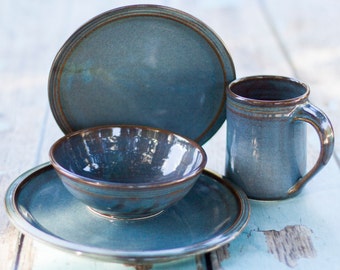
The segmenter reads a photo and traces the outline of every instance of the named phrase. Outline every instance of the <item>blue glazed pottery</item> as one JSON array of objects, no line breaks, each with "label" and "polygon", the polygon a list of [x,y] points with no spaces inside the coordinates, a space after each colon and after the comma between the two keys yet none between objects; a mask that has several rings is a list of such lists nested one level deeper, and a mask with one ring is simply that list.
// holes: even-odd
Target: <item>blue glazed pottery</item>
[{"label": "blue glazed pottery", "polygon": [[38,240],[71,253],[97,259],[126,263],[145,264],[161,262],[205,253],[223,246],[236,238],[244,229],[250,217],[250,205],[244,192],[227,180],[204,169],[207,158],[201,146],[213,136],[225,120],[226,98],[225,87],[236,78],[232,60],[222,41],[207,25],[187,13],[167,7],[152,5],[134,5],[111,10],[97,16],[79,28],[65,43],[57,54],[51,67],[48,87],[49,101],[54,118],[65,135],[50,148],[51,162],[35,167],[18,177],[7,190],[5,201],[8,216],[18,229]]},{"label": "blue glazed pottery", "polygon": [[42,242],[65,251],[92,258],[123,263],[153,263],[177,259],[192,255],[205,253],[228,243],[236,238],[244,229],[249,219],[250,213],[250,206],[246,196],[243,192],[228,181],[207,171],[203,171],[195,185],[185,197],[159,215],[145,219],[133,220],[104,218],[92,213],[86,206],[69,193],[61,182],[56,172],[50,164],[43,164],[23,174],[14,181],[9,188],[6,195],[6,208],[11,221],[24,233]]},{"label": "blue glazed pottery", "polygon": [[74,196],[87,205],[96,213],[115,218],[126,218],[131,219],[149,217],[157,214],[175,203],[186,195],[193,186],[204,168],[207,160],[206,155],[202,147],[193,141],[167,131],[147,127],[129,126],[105,126],[87,129],[69,134],[60,139],[51,147],[50,152],[51,163],[59,174],[64,185]]},{"label": "blue glazed pottery", "polygon": [[56,56],[51,68],[49,80],[49,100],[53,114],[60,128],[66,133],[94,126],[124,124],[148,126],[168,130],[196,141],[202,144],[211,138],[225,121],[225,87],[236,78],[232,60],[222,41],[212,30],[201,21],[186,13],[172,8],[152,5],[134,5],[111,10],[99,15],[83,25],[67,40]]},{"label": "blue glazed pottery", "polygon": [[[327,164],[333,151],[334,143],[334,137],[332,125],[324,113],[309,102],[308,98],[310,90],[305,84],[290,78],[275,76],[254,76],[237,80],[231,83],[227,91],[227,152],[226,171],[227,177],[239,185],[250,198],[267,200],[287,198],[297,194],[308,181]],[[318,135],[321,143],[320,156],[310,171],[306,172],[306,123],[312,124]]]}]

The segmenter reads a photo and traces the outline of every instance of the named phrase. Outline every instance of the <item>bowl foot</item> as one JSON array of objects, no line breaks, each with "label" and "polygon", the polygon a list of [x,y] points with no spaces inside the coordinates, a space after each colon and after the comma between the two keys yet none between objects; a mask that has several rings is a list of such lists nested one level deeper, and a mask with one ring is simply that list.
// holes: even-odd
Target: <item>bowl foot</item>
[{"label": "bowl foot", "polygon": [[151,218],[160,215],[164,210],[148,215],[144,216],[132,217],[127,216],[111,215],[106,213],[102,213],[95,209],[88,206],[87,207],[90,212],[102,218],[108,219],[111,220],[141,220]]}]

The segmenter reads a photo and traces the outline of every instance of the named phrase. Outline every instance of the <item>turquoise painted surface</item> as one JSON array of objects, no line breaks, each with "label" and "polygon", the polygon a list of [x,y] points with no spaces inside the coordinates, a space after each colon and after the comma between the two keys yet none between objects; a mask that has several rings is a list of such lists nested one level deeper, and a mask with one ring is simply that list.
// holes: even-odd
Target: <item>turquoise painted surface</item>
[{"label": "turquoise painted surface", "polygon": [[[222,262],[223,268],[228,269],[292,269],[315,269],[316,264],[318,269],[336,269],[335,266],[340,264],[338,245],[340,241],[339,228],[340,215],[337,209],[340,209],[339,190],[340,186],[339,179],[333,176],[332,171],[324,170],[318,177],[307,186],[301,194],[294,198],[282,201],[267,202],[251,200],[252,214],[249,224],[245,231],[234,241],[230,245],[228,249],[230,257]],[[314,249],[314,254],[310,252],[309,257],[297,256],[297,258],[292,258],[292,254],[288,254],[289,246],[285,246],[287,250],[284,253],[288,256],[280,261],[276,256],[269,251],[269,245],[266,239],[265,233],[271,230],[279,231],[283,230],[287,226],[297,226],[294,228],[304,228],[310,231],[309,238]],[[292,242],[295,246],[300,244],[297,242]],[[305,234],[300,231],[298,235]],[[283,245],[277,249],[283,249]],[[336,162],[332,159],[331,164]]]}]

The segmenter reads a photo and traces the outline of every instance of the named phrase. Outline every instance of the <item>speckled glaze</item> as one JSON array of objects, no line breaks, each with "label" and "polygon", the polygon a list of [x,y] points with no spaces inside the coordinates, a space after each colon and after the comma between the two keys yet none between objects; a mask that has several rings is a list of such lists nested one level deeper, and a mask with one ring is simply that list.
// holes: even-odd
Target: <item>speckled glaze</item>
[{"label": "speckled glaze", "polygon": [[149,217],[159,213],[185,196],[193,186],[206,164],[207,159],[204,150],[195,142],[170,132],[146,127],[128,126],[104,126],[79,131],[63,137],[52,146],[50,152],[51,163],[59,174],[64,185],[74,196],[87,205],[96,213],[116,218],[127,218],[131,219]]},{"label": "speckled glaze", "polygon": [[208,171],[203,171],[195,185],[184,198],[161,214],[151,218],[136,220],[107,219],[94,214],[82,203],[69,193],[61,182],[56,172],[50,164],[43,164],[24,173],[13,182],[7,191],[5,199],[6,207],[9,217],[18,229],[33,238],[70,253],[97,259],[127,263],[147,264],[182,258],[186,256],[205,253],[228,243],[236,238],[244,229],[249,219],[250,213],[250,205],[244,192],[228,181]]},{"label": "speckled glaze", "polygon": [[[326,165],[333,151],[334,143],[334,137],[332,125],[326,115],[308,101],[309,89],[305,84],[290,78],[275,76],[254,76],[240,79],[231,83],[227,90],[227,152],[226,171],[227,177],[239,185],[250,198],[269,200],[287,198],[300,192],[302,187],[318,172]],[[321,143],[321,151],[317,161],[310,171],[306,173],[306,122],[312,125],[317,132]]]},{"label": "speckled glaze", "polygon": [[103,125],[124,124],[149,126],[172,131],[202,144],[211,138],[225,121],[225,87],[236,77],[233,62],[221,39],[206,24],[186,13],[172,8],[154,5],[134,5],[111,10],[97,16],[80,27],[64,44],[55,58],[51,68],[49,80],[49,100],[53,114],[59,126],[66,134],[78,130]]}]

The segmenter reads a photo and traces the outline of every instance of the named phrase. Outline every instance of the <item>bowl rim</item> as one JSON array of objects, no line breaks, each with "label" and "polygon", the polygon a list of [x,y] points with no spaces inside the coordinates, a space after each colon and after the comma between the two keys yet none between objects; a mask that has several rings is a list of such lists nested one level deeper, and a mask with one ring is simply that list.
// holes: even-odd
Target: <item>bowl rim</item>
[{"label": "bowl rim", "polygon": [[[207,163],[207,154],[201,145],[191,139],[168,130],[140,125],[130,125],[125,124],[121,125],[104,125],[87,128],[75,131],[65,135],[52,144],[49,151],[49,155],[50,161],[56,172],[69,178],[76,182],[87,185],[100,188],[100,187],[119,189],[143,189],[152,188],[152,189],[175,185],[189,180],[199,175],[204,169]],[[89,133],[98,132],[101,130],[116,128],[131,128],[135,129],[148,130],[174,136],[182,139],[186,141],[200,152],[202,159],[201,163],[188,174],[187,176],[173,179],[168,179],[163,182],[151,182],[129,183],[113,182],[82,176],[67,169],[58,163],[54,156],[55,149],[71,137],[77,136],[83,133]]]}]

